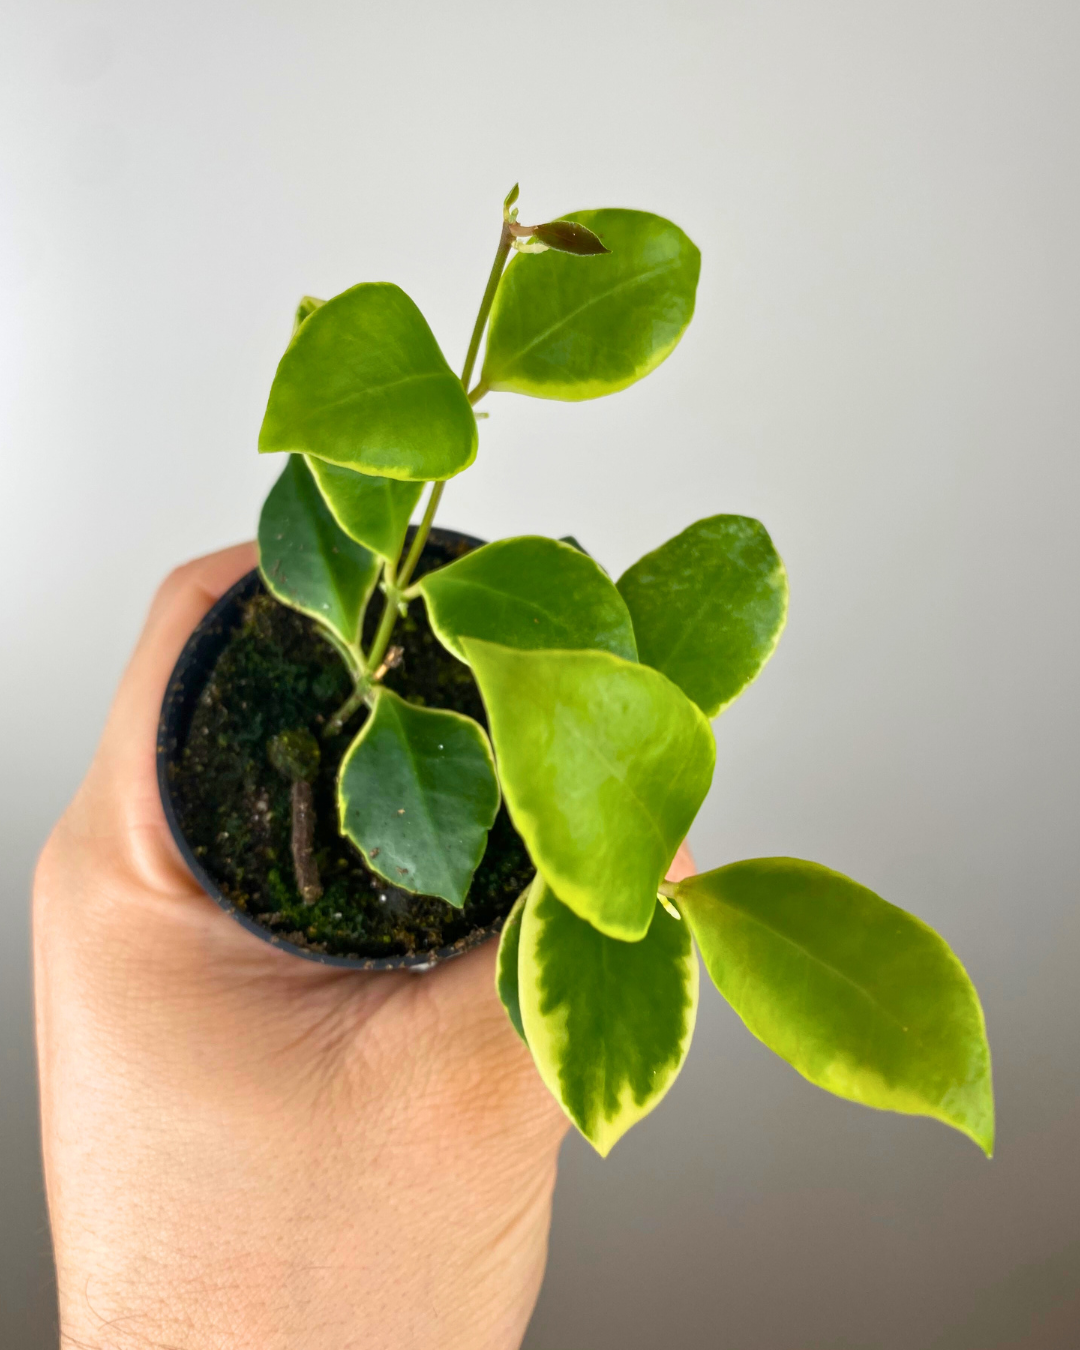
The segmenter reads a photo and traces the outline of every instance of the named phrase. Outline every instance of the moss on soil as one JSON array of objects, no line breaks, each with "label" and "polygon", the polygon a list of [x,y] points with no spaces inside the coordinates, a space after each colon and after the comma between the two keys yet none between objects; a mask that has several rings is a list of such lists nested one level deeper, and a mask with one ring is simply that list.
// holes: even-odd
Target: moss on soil
[{"label": "moss on soil", "polygon": [[[219,658],[197,704],[186,745],[170,770],[180,824],[197,857],[231,902],[278,937],[319,953],[367,958],[429,952],[458,943],[505,916],[535,871],[504,807],[500,810],[463,910],[456,910],[441,899],[407,893],[370,871],[356,847],[338,833],[335,786],[340,761],[367,714],[360,711],[339,735],[322,740],[321,729],[351,692],[351,680],[337,652],[313,622],[261,592],[246,604],[243,620]],[[386,676],[386,685],[416,704],[454,709],[486,725],[482,702],[470,671],[442,648],[430,630],[422,602],[417,601],[396,627],[393,641],[405,648],[402,664]],[[305,905],[298,892],[292,864],[290,785],[269,761],[268,742],[280,733],[304,728],[319,736],[322,753],[313,793],[317,818],[314,849],[325,894],[313,905]],[[416,575],[447,562],[466,546],[441,541],[427,546]],[[365,643],[371,642],[381,606],[372,603],[365,626]]]}]

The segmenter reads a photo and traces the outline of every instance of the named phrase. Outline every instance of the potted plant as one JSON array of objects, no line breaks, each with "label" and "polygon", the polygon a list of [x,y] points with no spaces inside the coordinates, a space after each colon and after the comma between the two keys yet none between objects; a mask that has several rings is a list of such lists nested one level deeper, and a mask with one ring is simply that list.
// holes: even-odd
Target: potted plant
[{"label": "potted plant", "polygon": [[[258,449],[286,458],[259,523],[259,568],[222,600],[189,642],[166,695],[158,757],[165,808],[182,849],[207,891],[256,933],[313,959],[362,966],[427,968],[500,929],[497,992],[544,1080],[573,1122],[602,1154],[662,1098],[681,1068],[695,1024],[700,954],[708,974],[751,1031],[814,1083],[864,1105],[932,1116],[965,1132],[989,1154],[994,1136],[990,1061],[980,1001],[960,962],[937,933],[859,884],[818,864],[782,857],[738,862],[673,883],[664,879],[713,779],[713,719],[751,683],[775,649],[788,610],[785,568],[762,524],[743,516],[710,514],[643,557],[615,581],[571,538],[518,537],[487,543],[432,527],[445,483],[475,460],[478,404],[492,390],[574,401],[614,393],[648,374],[674,350],[693,314],[700,253],[674,223],[636,210],[592,210],[532,227],[518,222],[515,189],[507,196],[497,252],[459,379],[411,298],[391,283],[362,283],[326,302],[305,298],[271,389]],[[428,488],[420,525],[408,524]]]}]

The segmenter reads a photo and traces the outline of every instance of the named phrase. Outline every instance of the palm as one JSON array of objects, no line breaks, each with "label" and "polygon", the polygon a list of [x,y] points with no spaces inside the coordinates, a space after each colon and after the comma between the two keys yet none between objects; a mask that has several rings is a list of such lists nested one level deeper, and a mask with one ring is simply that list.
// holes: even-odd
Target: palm
[{"label": "palm", "polygon": [[[566,1126],[494,995],[494,943],[423,975],[330,970],[258,943],[203,895],[175,851],[158,800],[153,755],[157,711],[166,678],[183,640],[213,599],[251,564],[246,546],[195,564],[160,596],[119,694],[92,771],[45,849],[36,889],[35,914],[45,1151],[63,1297],[66,1264],[79,1271],[79,1213],[91,1214],[97,1250],[123,1247],[150,1222],[156,1244],[169,1243],[188,1278],[210,1280],[231,1269],[246,1289],[265,1290],[260,1345],[296,1345],[314,1299],[324,1313],[340,1280],[353,1278],[363,1298],[347,1325],[358,1328],[405,1278],[417,1280],[438,1306],[411,1308],[417,1344],[437,1325],[446,1345],[455,1343],[445,1301],[459,1294],[491,1304],[491,1345],[517,1343],[541,1278],[557,1148]],[[513,1235],[517,1270],[496,1299],[478,1289],[489,1253]],[[465,1315],[462,1344],[481,1345],[474,1306]],[[56,1209],[58,1176],[67,1202]]]}]

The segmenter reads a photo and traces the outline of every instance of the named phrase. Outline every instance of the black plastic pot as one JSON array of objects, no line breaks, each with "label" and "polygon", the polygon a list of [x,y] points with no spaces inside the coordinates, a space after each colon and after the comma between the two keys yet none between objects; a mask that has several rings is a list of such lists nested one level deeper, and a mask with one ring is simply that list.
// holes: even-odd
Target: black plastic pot
[{"label": "black plastic pot", "polygon": [[[236,906],[204,868],[182,830],[172,794],[170,768],[179,761],[188,737],[197,702],[218,658],[241,623],[245,605],[265,587],[255,569],[243,577],[213,606],[188,639],[168,682],[159,720],[156,757],[158,782],[165,815],[173,837],[187,865],[205,892],[231,917],[257,937],[282,950],[325,965],[363,970],[410,969],[419,973],[474,947],[501,931],[502,919],[485,928],[475,930],[452,946],[421,953],[373,958],[329,955],[300,947],[271,932]],[[454,531],[434,529],[431,541],[445,544],[464,543],[475,549],[485,541]]]}]

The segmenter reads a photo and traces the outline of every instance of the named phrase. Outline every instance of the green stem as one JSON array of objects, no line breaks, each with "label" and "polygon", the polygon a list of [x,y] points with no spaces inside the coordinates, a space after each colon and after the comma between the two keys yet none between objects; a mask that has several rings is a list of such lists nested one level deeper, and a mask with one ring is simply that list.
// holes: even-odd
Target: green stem
[{"label": "green stem", "polygon": [[446,485],[444,480],[434,483],[424,515],[415,535],[408,554],[402,566],[398,584],[399,589],[403,590],[408,584],[428,538],[433,521]]},{"label": "green stem", "polygon": [[366,659],[369,671],[377,671],[389,645],[398,614],[398,606],[429,536],[433,520],[445,487],[445,480],[434,483],[421,523],[417,529],[408,553],[396,578],[387,580],[385,587],[385,605],[378,629]]},{"label": "green stem", "polygon": [[333,736],[343,727],[365,702],[370,690],[370,683],[366,675],[360,675],[355,690],[326,725],[321,734],[326,738]]},{"label": "green stem", "polygon": [[[375,637],[366,658],[367,671],[377,671],[388,648],[398,614],[398,609],[429,536],[435,515],[445,488],[445,481],[437,481],[433,485],[423,517],[407,554],[396,576],[388,563],[384,583],[385,605]],[[487,393],[487,387],[482,380],[469,392],[469,386],[483,334],[512,245],[511,223],[507,216],[508,208],[504,206],[504,218],[497,251],[473,329],[460,381],[472,405]],[[367,690],[367,681],[362,680],[357,692],[334,718],[330,726],[343,722],[342,713],[353,703],[350,714],[360,705]]]},{"label": "green stem", "polygon": [[[507,259],[511,250],[513,238],[508,220],[504,218],[497,251],[471,337],[461,380],[463,387],[468,390],[483,333]],[[475,401],[470,394],[470,402]]]}]

